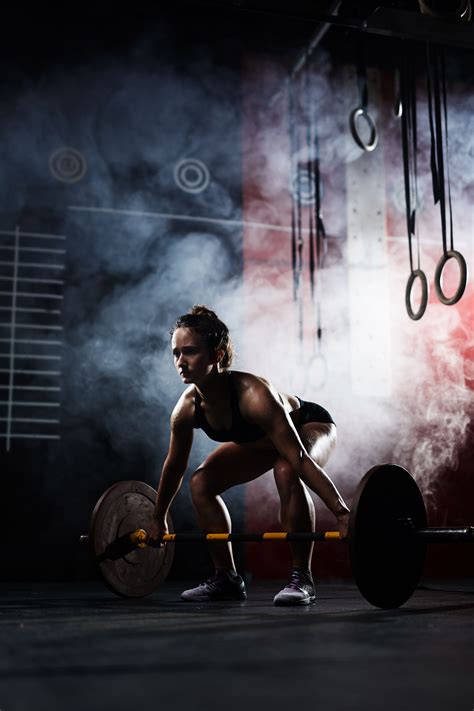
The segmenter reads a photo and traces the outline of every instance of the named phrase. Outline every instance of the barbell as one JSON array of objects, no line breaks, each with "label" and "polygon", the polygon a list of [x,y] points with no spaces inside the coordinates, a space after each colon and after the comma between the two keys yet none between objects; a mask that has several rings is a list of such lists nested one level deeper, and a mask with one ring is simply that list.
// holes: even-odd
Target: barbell
[{"label": "barbell", "polygon": [[[362,595],[374,606],[387,609],[401,606],[410,598],[418,584],[421,575],[427,543],[474,542],[474,526],[427,528],[427,516],[422,494],[414,479],[406,469],[394,464],[376,465],[363,477],[356,491],[350,515],[348,538],[350,561],[355,581]],[[169,532],[156,542],[149,539],[148,534],[154,511],[156,492],[151,486],[139,481],[124,481],[112,485],[99,499],[93,511],[88,535],[81,536],[81,541],[89,544],[92,556],[106,585],[116,594],[126,597],[143,597],[153,592],[167,577],[173,560],[175,543],[187,541],[226,541],[245,542],[278,540],[295,541],[341,541],[338,531],[314,532],[220,533],[175,533],[170,515],[168,519]]]}]

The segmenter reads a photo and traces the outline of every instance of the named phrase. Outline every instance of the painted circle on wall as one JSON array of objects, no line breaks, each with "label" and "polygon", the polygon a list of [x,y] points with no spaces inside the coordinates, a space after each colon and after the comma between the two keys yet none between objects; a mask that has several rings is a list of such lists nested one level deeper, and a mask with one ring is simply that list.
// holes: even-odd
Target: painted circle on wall
[{"label": "painted circle on wall", "polygon": [[174,165],[174,178],[177,185],[180,189],[188,193],[195,194],[201,193],[208,187],[210,180],[210,175],[209,170],[203,162],[197,159],[182,159]]},{"label": "painted circle on wall", "polygon": [[83,154],[73,148],[67,147],[63,147],[54,151],[49,158],[49,169],[54,178],[61,182],[70,183],[75,183],[81,180],[87,172],[87,162]]},{"label": "painted circle on wall", "polygon": [[[405,187],[402,182],[398,182],[393,191],[393,201],[396,208],[401,214],[406,214],[406,208]],[[412,209],[415,208],[419,211],[424,207],[424,192],[422,186],[418,185],[417,200],[415,200],[413,194],[411,197],[411,205]]]},{"label": "painted circle on wall", "polygon": [[[315,203],[316,187],[313,173],[309,171],[307,167],[299,166],[297,170],[294,170],[290,178],[290,184],[289,188],[294,200],[298,201],[298,188],[301,198],[301,203],[304,205],[312,205]],[[322,182],[320,182],[320,196],[322,199],[323,189]]]}]

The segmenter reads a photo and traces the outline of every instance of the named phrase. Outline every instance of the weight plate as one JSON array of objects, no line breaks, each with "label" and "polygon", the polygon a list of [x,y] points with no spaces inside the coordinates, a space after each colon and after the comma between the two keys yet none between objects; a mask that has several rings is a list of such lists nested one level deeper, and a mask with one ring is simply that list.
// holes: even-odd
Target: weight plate
[{"label": "weight plate", "polygon": [[413,534],[413,529],[424,528],[427,524],[426,511],[421,493],[415,481],[408,471],[398,465],[387,464],[374,467],[364,476],[357,489],[350,518],[349,531],[349,549],[354,578],[363,596],[373,605],[382,608],[395,608],[401,606],[410,598],[418,583],[422,570],[426,548],[425,544]]},{"label": "weight plate", "polygon": [[[151,486],[139,481],[127,481],[114,484],[100,497],[93,511],[89,531],[89,542],[100,573],[107,586],[116,594],[126,597],[143,597],[154,591],[166,578],[171,566],[174,554],[174,543],[167,543],[161,548],[150,547],[138,548],[132,546],[129,542],[128,534],[139,528],[149,531],[156,499],[156,492]],[[169,531],[173,533],[172,518],[168,516]]]}]

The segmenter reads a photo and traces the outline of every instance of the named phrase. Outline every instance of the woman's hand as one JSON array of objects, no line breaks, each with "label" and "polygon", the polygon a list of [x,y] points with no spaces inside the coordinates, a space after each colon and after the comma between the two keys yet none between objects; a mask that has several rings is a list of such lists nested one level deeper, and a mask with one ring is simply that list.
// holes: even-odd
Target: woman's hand
[{"label": "woman's hand", "polygon": [[338,529],[342,540],[346,539],[348,535],[349,521],[350,517],[350,513],[348,510],[340,513],[337,517]]},{"label": "woman's hand", "polygon": [[[169,533],[169,529],[166,521],[166,517],[160,516],[154,516],[148,530],[148,536],[149,540],[156,542],[161,539],[161,536]],[[159,547],[165,545],[160,541]]]}]

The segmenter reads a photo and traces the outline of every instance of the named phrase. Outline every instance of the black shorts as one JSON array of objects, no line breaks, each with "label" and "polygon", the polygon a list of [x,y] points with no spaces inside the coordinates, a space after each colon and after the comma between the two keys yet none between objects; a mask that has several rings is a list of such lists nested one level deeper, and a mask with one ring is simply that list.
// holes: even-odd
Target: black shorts
[{"label": "black shorts", "polygon": [[331,424],[329,423],[335,424],[329,412],[321,406],[315,403],[305,401],[299,398],[301,405],[299,419],[299,426],[312,422],[321,422]]}]

